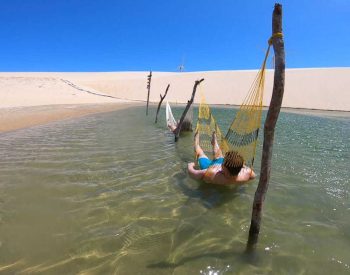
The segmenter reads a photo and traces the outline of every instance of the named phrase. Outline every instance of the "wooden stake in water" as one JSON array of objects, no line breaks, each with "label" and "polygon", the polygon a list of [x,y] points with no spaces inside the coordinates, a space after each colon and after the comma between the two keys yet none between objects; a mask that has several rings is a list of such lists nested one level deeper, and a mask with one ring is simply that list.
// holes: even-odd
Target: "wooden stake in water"
[{"label": "wooden stake in water", "polygon": [[263,204],[269,183],[271,168],[272,151],[274,139],[274,132],[282,103],[284,91],[285,77],[285,60],[284,41],[281,35],[277,36],[276,34],[282,34],[282,6],[276,3],[274,8],[272,20],[272,42],[275,54],[275,66],[273,91],[271,100],[264,127],[264,137],[262,157],[259,183],[255,194],[248,240],[247,245],[247,250],[250,251],[255,250],[258,240],[262,215]]},{"label": "wooden stake in water", "polygon": [[148,82],[147,87],[148,91],[147,102],[146,111],[146,115],[148,115],[149,98],[150,94],[151,82],[152,75],[152,71],[150,71],[150,74],[148,76]]},{"label": "wooden stake in water", "polygon": [[164,96],[163,97],[160,93],[160,101],[158,105],[156,116],[155,121],[156,124],[157,122],[158,115],[160,108],[160,107],[162,103],[162,102],[166,96],[168,92],[170,85],[169,83],[168,85],[165,92]]},{"label": "wooden stake in water", "polygon": [[196,92],[197,87],[203,80],[204,82],[204,78],[200,80],[196,80],[194,85],[192,94],[191,98],[188,102],[182,115],[175,131],[174,132],[175,137],[175,141],[177,141],[179,137],[180,131],[181,133],[181,128],[187,113],[192,103],[193,103]]}]

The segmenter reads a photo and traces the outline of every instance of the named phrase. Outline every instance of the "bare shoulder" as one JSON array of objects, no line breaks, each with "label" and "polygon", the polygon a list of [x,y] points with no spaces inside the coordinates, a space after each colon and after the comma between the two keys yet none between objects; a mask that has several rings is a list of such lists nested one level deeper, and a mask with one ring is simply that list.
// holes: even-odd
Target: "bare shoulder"
[{"label": "bare shoulder", "polygon": [[245,182],[251,179],[254,179],[256,175],[255,174],[252,170],[251,168],[244,166],[239,173],[236,178],[236,181],[239,182]]}]

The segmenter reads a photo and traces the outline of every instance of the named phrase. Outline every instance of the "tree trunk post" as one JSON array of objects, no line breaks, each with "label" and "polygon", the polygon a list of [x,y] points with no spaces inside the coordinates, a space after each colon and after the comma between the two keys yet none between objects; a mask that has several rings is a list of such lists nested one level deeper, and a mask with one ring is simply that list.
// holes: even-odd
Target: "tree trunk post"
[{"label": "tree trunk post", "polygon": [[255,195],[253,205],[249,235],[247,246],[247,251],[254,251],[256,247],[259,235],[263,204],[269,183],[271,168],[272,151],[273,147],[275,126],[280,112],[284,92],[285,76],[285,58],[284,43],[282,33],[282,5],[276,3],[274,8],[272,22],[272,36],[269,42],[273,45],[275,56],[275,66],[273,91],[271,100],[264,127],[264,139],[259,183]]},{"label": "tree trunk post", "polygon": [[178,141],[179,135],[180,134],[182,125],[186,115],[192,103],[193,103],[197,88],[198,85],[203,81],[204,81],[204,78],[200,79],[202,80],[196,80],[194,85],[192,94],[191,98],[188,102],[182,115],[175,131],[174,132],[175,138],[175,142]]},{"label": "tree trunk post", "polygon": [[146,111],[146,115],[148,115],[149,100],[150,92],[151,85],[152,71],[150,71],[150,73],[147,78],[148,78],[148,82],[147,86],[148,92],[147,100]]},{"label": "tree trunk post", "polygon": [[161,105],[168,92],[170,85],[169,83],[168,85],[165,92],[165,93],[163,97],[160,93],[160,101],[158,105],[156,116],[155,121],[155,123],[157,123],[158,115]]}]

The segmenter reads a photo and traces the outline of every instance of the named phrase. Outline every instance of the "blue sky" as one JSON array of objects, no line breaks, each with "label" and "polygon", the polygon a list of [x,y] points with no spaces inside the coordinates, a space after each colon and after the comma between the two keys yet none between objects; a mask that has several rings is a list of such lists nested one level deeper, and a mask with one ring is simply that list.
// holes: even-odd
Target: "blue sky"
[{"label": "blue sky", "polygon": [[[136,0],[132,1],[108,0],[1,0],[0,19],[0,71],[143,71],[151,69],[155,71],[175,71],[184,59],[185,71],[256,69],[261,65],[268,38],[271,34],[271,17],[275,1],[265,0],[240,1],[228,0],[171,0]],[[285,37],[286,59],[287,68],[320,67],[350,67],[350,0],[288,0],[279,2],[283,5],[283,29]]]}]

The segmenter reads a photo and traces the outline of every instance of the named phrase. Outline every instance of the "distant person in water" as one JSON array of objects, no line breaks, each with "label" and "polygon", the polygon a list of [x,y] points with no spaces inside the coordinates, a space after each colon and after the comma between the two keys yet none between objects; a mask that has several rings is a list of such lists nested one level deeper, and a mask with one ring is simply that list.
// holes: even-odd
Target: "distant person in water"
[{"label": "distant person in water", "polygon": [[191,177],[195,179],[201,179],[208,183],[219,184],[217,185],[243,184],[250,180],[255,178],[255,173],[250,168],[245,166],[243,158],[238,153],[234,151],[230,151],[225,154],[225,159],[220,148],[218,144],[215,132],[213,132],[211,142],[213,147],[214,159],[210,160],[205,154],[199,144],[199,135],[197,131],[194,138],[195,142],[195,150],[200,170],[194,169],[196,163],[192,162],[188,164],[188,172]]},{"label": "distant person in water", "polygon": [[[181,126],[181,131],[192,131],[192,124],[189,120],[185,119],[187,120],[184,120]],[[169,123],[167,125],[170,131],[172,131],[174,134],[180,121],[178,120],[176,125]]]},{"label": "distant person in water", "polygon": [[177,127],[178,126],[168,123],[168,125],[167,125],[170,131],[173,131],[171,132],[175,133],[175,131]]}]

